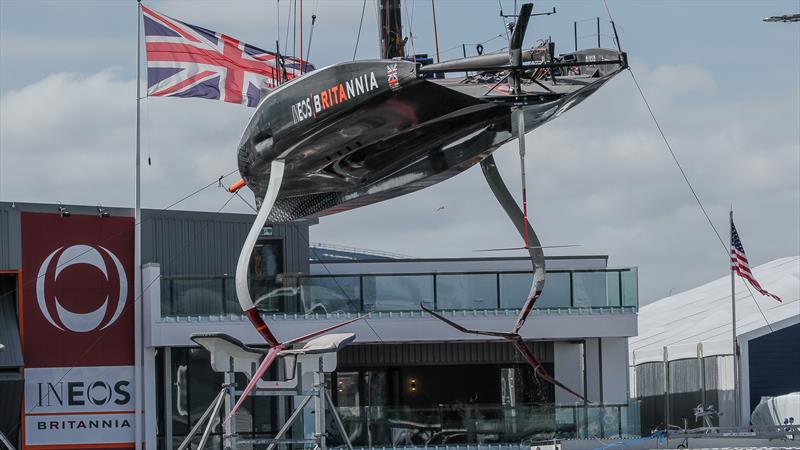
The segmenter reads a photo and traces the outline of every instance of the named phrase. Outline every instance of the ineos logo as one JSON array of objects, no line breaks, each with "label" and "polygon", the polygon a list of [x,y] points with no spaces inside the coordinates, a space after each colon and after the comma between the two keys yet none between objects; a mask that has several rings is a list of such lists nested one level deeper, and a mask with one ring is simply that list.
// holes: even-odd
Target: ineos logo
[{"label": "ineos logo", "polygon": [[[61,330],[68,330],[81,333],[106,328],[115,322],[124,310],[128,290],[127,283],[127,277],[121,262],[114,253],[101,246],[75,245],[67,247],[61,247],[52,252],[44,261],[39,269],[36,287],[36,292],[38,305],[44,317],[55,327]],[[48,306],[45,286],[50,277],[55,282],[63,270],[73,265],[82,264],[87,264],[98,268],[109,281],[109,275],[107,265],[101,251],[113,262],[119,282],[119,292],[116,298],[116,304],[113,314],[108,320],[104,321],[108,307],[109,299],[107,294],[102,305],[95,310],[85,313],[77,313],[69,310],[63,306],[57,297],[53,295],[55,315],[59,321],[55,320]]]},{"label": "ineos logo", "polygon": [[129,389],[130,382],[126,380],[117,381],[112,384],[106,381],[98,380],[92,382],[76,381],[72,382],[44,383],[38,383],[38,406],[42,407],[61,406],[80,406],[89,405],[102,406],[108,404],[125,405],[131,401],[131,393]]}]

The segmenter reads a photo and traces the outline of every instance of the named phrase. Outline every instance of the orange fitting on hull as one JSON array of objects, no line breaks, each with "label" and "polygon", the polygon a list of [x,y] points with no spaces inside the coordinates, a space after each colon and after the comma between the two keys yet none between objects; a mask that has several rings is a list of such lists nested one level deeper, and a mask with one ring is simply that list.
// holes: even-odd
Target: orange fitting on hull
[{"label": "orange fitting on hull", "polygon": [[230,193],[235,193],[247,184],[247,183],[244,178],[241,179],[227,188]]}]

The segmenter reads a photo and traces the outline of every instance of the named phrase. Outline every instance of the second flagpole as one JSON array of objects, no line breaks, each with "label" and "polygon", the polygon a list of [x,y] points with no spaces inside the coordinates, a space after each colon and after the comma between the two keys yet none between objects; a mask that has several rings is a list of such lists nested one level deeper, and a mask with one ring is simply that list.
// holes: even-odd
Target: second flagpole
[{"label": "second flagpole", "polygon": [[737,336],[735,282],[735,276],[733,262],[732,244],[733,240],[733,212],[731,208],[729,215],[729,253],[731,277],[731,302],[732,324],[733,373],[734,409],[734,426],[738,427],[740,423],[739,380],[739,352]]}]

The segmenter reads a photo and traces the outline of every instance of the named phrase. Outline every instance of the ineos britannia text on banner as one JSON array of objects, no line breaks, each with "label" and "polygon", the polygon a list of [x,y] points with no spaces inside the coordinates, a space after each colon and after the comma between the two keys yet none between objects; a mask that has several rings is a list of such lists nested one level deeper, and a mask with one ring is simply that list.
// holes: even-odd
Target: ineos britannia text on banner
[{"label": "ineos britannia text on banner", "polygon": [[133,218],[86,216],[61,217],[57,214],[23,213],[21,217],[24,288],[21,315],[25,369],[24,437],[23,449],[35,449],[39,446],[58,446],[62,448],[93,448],[133,446],[134,436],[133,405],[134,385],[133,284],[134,222]]}]

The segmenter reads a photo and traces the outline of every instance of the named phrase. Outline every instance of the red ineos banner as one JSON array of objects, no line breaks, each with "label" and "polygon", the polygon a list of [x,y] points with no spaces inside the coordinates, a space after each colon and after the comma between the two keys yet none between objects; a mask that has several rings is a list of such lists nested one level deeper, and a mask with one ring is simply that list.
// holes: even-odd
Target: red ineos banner
[{"label": "red ineos banner", "polygon": [[77,216],[63,217],[57,214],[21,213],[22,259],[24,282],[22,313],[25,389],[25,428],[23,448],[35,449],[39,446],[66,448],[118,448],[133,443],[133,385],[134,339],[133,321],[134,219],[122,217]]}]

